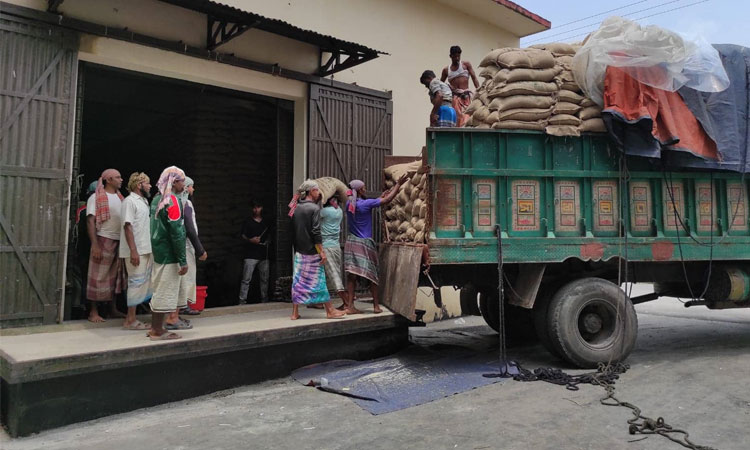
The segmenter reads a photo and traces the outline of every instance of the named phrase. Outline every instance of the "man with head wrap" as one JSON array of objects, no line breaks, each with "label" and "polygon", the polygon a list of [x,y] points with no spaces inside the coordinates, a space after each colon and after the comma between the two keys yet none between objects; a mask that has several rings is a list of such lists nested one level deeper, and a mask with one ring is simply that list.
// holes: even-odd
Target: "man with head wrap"
[{"label": "man with head wrap", "polygon": [[291,319],[295,320],[299,319],[299,305],[305,305],[324,304],[327,318],[334,319],[343,317],[344,313],[333,308],[326,284],[325,272],[323,266],[327,259],[322,247],[322,237],[320,227],[320,208],[319,203],[321,194],[317,183],[311,180],[307,180],[300,185],[295,196],[290,204],[290,214],[292,218],[293,242],[295,253],[292,289],[293,313]]},{"label": "man with head wrap", "polygon": [[182,338],[177,333],[165,331],[164,324],[165,315],[187,305],[187,283],[184,276],[188,270],[186,255],[186,232],[184,223],[183,206],[177,196],[184,190],[185,174],[179,167],[171,166],[163,171],[157,184],[159,192],[154,198],[151,204],[150,236],[154,263],[152,276],[153,296],[151,301],[152,323],[148,335],[151,340],[169,340]]},{"label": "man with head wrap", "polygon": [[121,264],[118,254],[121,224],[121,207],[123,198],[119,191],[122,184],[122,177],[116,169],[107,169],[101,175],[97,183],[95,193],[90,196],[87,203],[87,225],[91,248],[88,271],[86,296],[90,303],[88,320],[92,322],[105,322],[98,311],[98,302],[111,302],[110,316],[125,317],[116,309],[115,300],[115,294],[122,292]]},{"label": "man with head wrap", "polygon": [[[185,276],[187,281],[187,302],[193,305],[196,301],[196,287],[197,271],[196,254],[199,260],[204,262],[207,258],[207,253],[202,245],[198,235],[198,228],[193,205],[191,198],[194,192],[194,180],[187,175],[185,178],[185,189],[179,194],[179,198],[183,205],[184,211],[184,218],[187,237],[186,244],[186,255],[188,266],[188,271]],[[192,328],[185,320],[180,321],[178,313],[174,311],[167,320],[166,329],[181,329]],[[200,314],[200,312],[188,308],[181,309],[180,313],[189,315]]]},{"label": "man with head wrap", "polygon": [[128,183],[129,196],[125,198],[122,204],[122,219],[123,225],[120,238],[121,243],[119,255],[123,260],[127,274],[127,303],[128,309],[123,328],[129,330],[144,330],[148,327],[136,319],[136,307],[150,300],[152,296],[151,279],[153,261],[150,237],[150,215],[148,199],[150,195],[151,186],[149,177],[145,173],[134,172],[130,176]]},{"label": "man with head wrap", "polygon": [[376,314],[382,312],[379,305],[378,290],[378,257],[376,245],[372,237],[372,210],[389,203],[397,196],[400,187],[406,180],[408,176],[404,175],[391,190],[385,192],[379,197],[372,199],[366,197],[365,183],[360,180],[351,180],[350,185],[349,196],[346,207],[347,211],[348,234],[344,250],[344,268],[347,275],[347,304],[344,310],[349,314],[358,314],[363,312],[354,307],[354,291],[357,277],[366,278],[370,283],[370,289],[373,299],[373,310]]}]

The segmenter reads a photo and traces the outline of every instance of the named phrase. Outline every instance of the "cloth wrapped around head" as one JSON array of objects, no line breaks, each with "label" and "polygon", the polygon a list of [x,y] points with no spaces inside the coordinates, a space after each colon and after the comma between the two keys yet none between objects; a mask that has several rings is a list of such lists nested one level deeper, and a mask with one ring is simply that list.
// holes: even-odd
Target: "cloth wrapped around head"
[{"label": "cloth wrapped around head", "polygon": [[347,191],[348,201],[347,210],[353,215],[355,214],[356,208],[357,195],[357,191],[366,185],[363,181],[359,180],[352,180],[349,184],[350,190]]},{"label": "cloth wrapped around head", "polygon": [[297,191],[288,205],[290,209],[289,214],[288,212],[289,217],[292,217],[297,206],[299,199],[303,199],[314,189],[320,189],[316,181],[309,179],[303,182],[297,189]]},{"label": "cloth wrapped around head", "polygon": [[188,201],[189,197],[188,187],[195,185],[194,184],[194,180],[188,176],[185,176],[184,190],[179,194],[178,195],[179,200],[181,201],[183,205]]},{"label": "cloth wrapped around head", "polygon": [[185,180],[185,174],[183,170],[175,166],[170,166],[163,171],[157,183],[157,188],[162,197],[159,202],[157,209],[157,213],[168,203],[172,190],[172,186],[175,181],[180,181]]},{"label": "cloth wrapped around head", "polygon": [[[111,219],[108,200],[106,191],[104,187],[104,181],[113,177],[119,176],[119,171],[110,168],[103,171],[100,177],[99,177],[95,191],[96,199],[95,226],[96,230],[99,231],[103,223]],[[123,197],[119,190],[115,192],[121,201]]]},{"label": "cloth wrapped around head", "polygon": [[[134,192],[138,191],[138,186],[142,183],[150,181],[150,178],[143,172],[135,172],[130,175],[128,183],[127,188],[129,192]],[[139,194],[141,192],[136,192]]]}]

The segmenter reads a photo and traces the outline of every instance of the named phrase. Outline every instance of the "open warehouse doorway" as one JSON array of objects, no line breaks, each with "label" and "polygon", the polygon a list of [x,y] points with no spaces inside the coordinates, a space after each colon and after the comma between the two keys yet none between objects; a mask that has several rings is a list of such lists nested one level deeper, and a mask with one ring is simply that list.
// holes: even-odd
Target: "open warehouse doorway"
[{"label": "open warehouse doorway", "polygon": [[[154,187],[162,170],[171,164],[180,167],[195,181],[194,203],[200,238],[208,254],[208,261],[198,264],[198,285],[208,285],[207,307],[237,304],[242,268],[243,242],[240,238],[241,223],[251,215],[250,201],[254,199],[264,204],[264,218],[272,224],[269,250],[270,272],[269,294],[273,297],[277,280],[291,275],[291,246],[285,207],[292,195],[293,145],[293,102],[285,100],[92,64],[83,63],[79,70],[78,106],[74,171],[78,181],[72,189],[73,198],[85,203],[86,188],[107,167],[119,170],[124,180],[123,191],[130,173],[137,171],[148,173]],[[85,269],[88,253],[83,217],[74,230],[69,251],[69,276],[82,278],[78,292],[71,294],[71,305],[83,306],[86,273]],[[258,300],[257,280],[253,281],[248,301]]]}]

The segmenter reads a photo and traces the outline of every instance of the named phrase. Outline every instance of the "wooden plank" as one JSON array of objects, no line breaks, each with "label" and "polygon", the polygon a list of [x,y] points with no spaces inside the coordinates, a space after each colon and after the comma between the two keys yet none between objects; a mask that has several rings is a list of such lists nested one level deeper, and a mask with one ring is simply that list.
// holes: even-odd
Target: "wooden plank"
[{"label": "wooden plank", "polygon": [[49,300],[44,292],[40,282],[33,270],[30,263],[21,249],[21,245],[17,240],[15,234],[12,229],[4,214],[0,213],[0,225],[4,230],[8,239],[15,250],[15,252],[32,284],[42,304],[46,305],[50,304]]},{"label": "wooden plank", "polygon": [[415,310],[418,284],[423,251],[423,246],[391,243],[381,245],[379,275],[380,282],[379,289],[380,301],[392,311],[412,321],[416,321]]}]

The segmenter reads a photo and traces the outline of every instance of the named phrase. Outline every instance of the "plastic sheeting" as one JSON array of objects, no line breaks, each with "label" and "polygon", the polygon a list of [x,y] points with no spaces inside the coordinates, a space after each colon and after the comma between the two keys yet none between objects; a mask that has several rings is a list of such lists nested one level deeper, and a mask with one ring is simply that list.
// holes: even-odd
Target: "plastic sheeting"
[{"label": "plastic sheeting", "polygon": [[715,93],[700,92],[686,87],[679,90],[679,94],[705,131],[715,141],[720,156],[719,161],[708,161],[679,154],[671,155],[671,164],[684,167],[695,167],[730,170],[739,172],[750,173],[750,91],[750,48],[735,45],[723,44],[714,46],[720,55],[731,84],[727,90]]},{"label": "plastic sheeting", "polygon": [[710,92],[721,92],[729,86],[729,79],[717,51],[709,44],[701,39],[689,40],[674,32],[655,26],[642,27],[635,22],[618,17],[610,17],[603,22],[599,29],[591,34],[574,57],[572,67],[576,82],[587,95],[600,106],[604,106],[603,94],[605,73],[608,66],[622,68],[628,75],[649,86],[673,92],[684,86],[701,91]]},{"label": "plastic sheeting", "polygon": [[478,387],[503,381],[508,379],[482,377],[486,373],[497,373],[499,369],[497,352],[479,352],[455,347],[451,348],[442,347],[435,351],[417,346],[412,346],[392,356],[369,361],[338,360],[304,367],[292,373],[292,378],[307,386],[310,381],[324,390],[350,397],[356,404],[374,415],[382,414],[416,406]]}]

